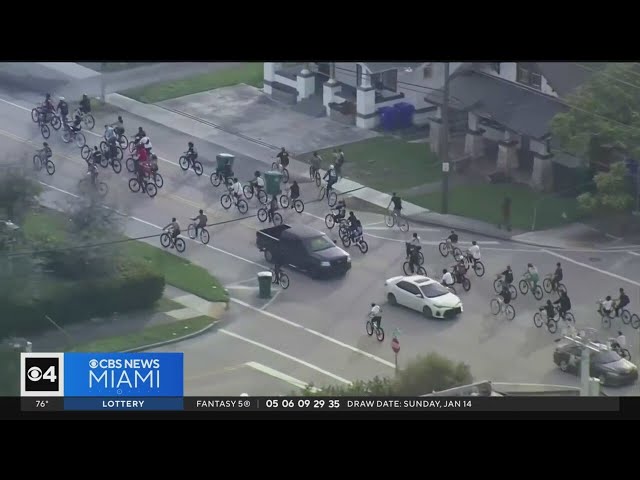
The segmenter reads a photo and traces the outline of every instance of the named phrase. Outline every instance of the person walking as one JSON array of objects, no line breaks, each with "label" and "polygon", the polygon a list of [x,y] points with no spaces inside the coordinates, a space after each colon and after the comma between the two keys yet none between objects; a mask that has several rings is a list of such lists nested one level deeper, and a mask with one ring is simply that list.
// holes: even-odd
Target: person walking
[{"label": "person walking", "polygon": [[[503,200],[502,209],[503,223],[507,231],[511,231],[511,198],[507,196]],[[502,228],[502,224],[500,224],[498,228]]]}]

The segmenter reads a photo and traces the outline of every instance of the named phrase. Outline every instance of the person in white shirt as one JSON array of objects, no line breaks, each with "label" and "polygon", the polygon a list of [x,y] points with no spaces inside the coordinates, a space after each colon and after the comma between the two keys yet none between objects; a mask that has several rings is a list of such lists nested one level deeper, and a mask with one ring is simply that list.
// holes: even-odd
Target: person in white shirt
[{"label": "person in white shirt", "polygon": [[611,347],[614,351],[620,352],[622,349],[626,349],[626,338],[622,332],[618,330],[618,336],[614,339],[610,339],[610,343]]},{"label": "person in white shirt", "polygon": [[105,125],[105,132],[104,136],[105,140],[109,143],[115,143],[117,139],[117,136],[114,129],[111,125]]},{"label": "person in white shirt", "polygon": [[251,183],[259,190],[263,189],[265,185],[264,180],[261,176],[261,174],[259,171],[255,171],[254,174],[254,178],[252,182]]},{"label": "person in white shirt", "polygon": [[607,296],[604,301],[602,301],[601,307],[602,311],[601,313],[608,316],[611,312],[613,308],[613,302],[611,296]]},{"label": "person in white shirt", "polygon": [[406,255],[408,259],[413,248],[417,251],[421,250],[421,240],[417,233],[413,233],[413,236],[410,242],[406,243]]},{"label": "person in white shirt", "polygon": [[233,179],[233,184],[231,188],[231,190],[237,201],[242,196],[243,188],[242,190],[242,185],[239,181],[237,177]]},{"label": "person in white shirt", "polygon": [[478,246],[476,241],[472,241],[472,245],[468,250],[468,258],[473,261],[474,266],[476,262],[480,260],[481,256],[480,251],[480,247]]},{"label": "person in white shirt", "polygon": [[452,286],[455,283],[451,274],[447,269],[443,269],[443,275],[441,281],[442,284],[446,287]]},{"label": "person in white shirt", "polygon": [[152,145],[149,138],[149,137],[144,136],[140,141],[140,142],[144,147],[147,151],[148,155],[150,153],[152,149]]},{"label": "person in white shirt", "polygon": [[379,327],[380,329],[381,319],[381,307],[374,303],[371,303],[371,307],[372,307],[370,311],[369,316],[371,319],[372,324],[376,325],[378,329]]}]

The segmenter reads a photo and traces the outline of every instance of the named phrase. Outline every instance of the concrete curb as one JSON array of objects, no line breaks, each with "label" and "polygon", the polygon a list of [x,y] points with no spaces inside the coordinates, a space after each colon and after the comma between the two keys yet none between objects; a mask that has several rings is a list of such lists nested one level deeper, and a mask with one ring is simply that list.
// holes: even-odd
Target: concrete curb
[{"label": "concrete curb", "polygon": [[173,344],[199,336],[205,333],[217,325],[221,321],[217,318],[214,322],[200,330],[178,338],[155,343],[122,351],[118,353],[130,353],[143,351],[162,346]]}]

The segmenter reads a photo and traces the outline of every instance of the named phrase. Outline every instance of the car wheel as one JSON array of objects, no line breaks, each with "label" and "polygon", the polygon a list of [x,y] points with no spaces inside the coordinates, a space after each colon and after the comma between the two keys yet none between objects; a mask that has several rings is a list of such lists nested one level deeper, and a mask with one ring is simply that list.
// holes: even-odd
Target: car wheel
[{"label": "car wheel", "polygon": [[569,365],[567,361],[565,360],[561,360],[559,363],[559,367],[563,372],[567,372],[569,368]]},{"label": "car wheel", "polygon": [[424,306],[426,307],[423,307],[423,315],[427,318],[433,318],[433,315],[431,310],[428,306]]},{"label": "car wheel", "polygon": [[393,306],[397,305],[397,301],[395,296],[391,293],[388,293],[387,298],[388,303]]}]

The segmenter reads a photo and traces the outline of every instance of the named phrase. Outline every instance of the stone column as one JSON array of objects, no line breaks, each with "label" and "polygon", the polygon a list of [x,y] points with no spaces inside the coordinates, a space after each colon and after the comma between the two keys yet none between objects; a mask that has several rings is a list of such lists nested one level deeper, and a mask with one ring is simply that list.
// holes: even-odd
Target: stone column
[{"label": "stone column", "polygon": [[297,100],[300,101],[304,99],[312,96],[315,92],[315,75],[308,68],[304,68],[297,76],[297,85],[298,95]]},{"label": "stone column", "polygon": [[375,102],[375,88],[371,85],[369,73],[362,72],[362,84],[357,89],[357,103],[356,126],[367,129],[374,128],[377,123],[377,116]]},{"label": "stone column", "polygon": [[263,91],[268,94],[272,94],[272,89],[271,85],[275,80],[275,72],[282,68],[282,63],[266,62],[264,64],[264,72],[263,85],[264,83]]},{"label": "stone column", "polygon": [[511,173],[518,168],[518,157],[517,146],[518,142],[513,138],[510,132],[505,131],[504,139],[498,142],[499,150],[498,148],[497,170],[506,173],[508,177],[511,177]]},{"label": "stone column", "polygon": [[486,131],[479,127],[479,119],[477,115],[472,112],[468,112],[468,126],[465,138],[465,154],[470,155],[472,159],[475,159],[483,156],[484,152],[484,139],[483,134]]},{"label": "stone column", "polygon": [[537,141],[532,139],[530,142],[530,147],[533,152],[534,160],[530,183],[533,188],[540,191],[545,191],[550,189],[553,185],[553,169],[552,160],[553,154],[549,152],[547,143],[545,142]]},{"label": "stone column", "polygon": [[435,114],[431,117],[428,120],[430,126],[429,137],[430,149],[434,154],[439,155],[440,148],[441,144],[442,124],[441,115],[441,109],[437,107]]},{"label": "stone column", "polygon": [[337,93],[341,91],[341,84],[331,77],[323,86],[323,104],[325,107],[327,116],[330,117],[330,109],[329,104],[334,102]]}]

